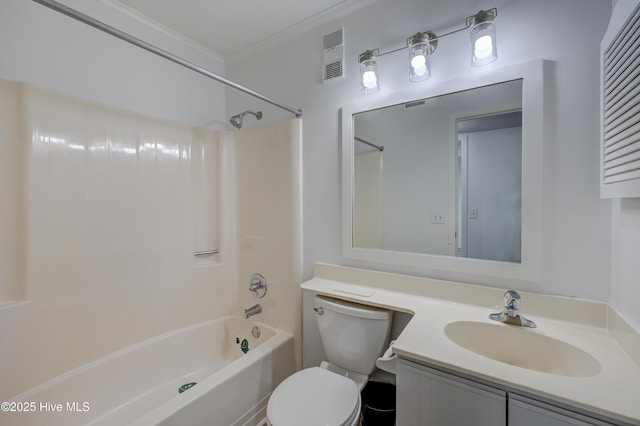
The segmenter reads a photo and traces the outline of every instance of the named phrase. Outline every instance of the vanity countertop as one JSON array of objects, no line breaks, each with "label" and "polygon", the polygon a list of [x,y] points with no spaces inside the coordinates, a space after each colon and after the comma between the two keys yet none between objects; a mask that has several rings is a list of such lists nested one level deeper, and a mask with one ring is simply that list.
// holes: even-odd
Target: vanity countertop
[{"label": "vanity countertop", "polygon": [[[521,314],[537,323],[537,328],[526,331],[550,337],[574,346],[588,353],[600,363],[601,371],[588,377],[575,377],[544,373],[503,363],[477,354],[459,346],[447,337],[444,330],[447,324],[459,321],[468,321],[497,324],[488,318],[489,314],[497,311],[505,289],[499,289],[411,277],[400,275],[353,269],[317,264],[313,278],[301,285],[303,289],[311,292],[412,314],[412,318],[396,340],[392,350],[398,355],[474,376],[489,381],[632,424],[640,425],[640,368],[607,329],[606,304],[559,297],[537,295],[522,292]],[[527,310],[527,298],[532,298],[531,310]],[[493,302],[486,304],[491,297]],[[372,283],[364,285],[361,281]]]}]

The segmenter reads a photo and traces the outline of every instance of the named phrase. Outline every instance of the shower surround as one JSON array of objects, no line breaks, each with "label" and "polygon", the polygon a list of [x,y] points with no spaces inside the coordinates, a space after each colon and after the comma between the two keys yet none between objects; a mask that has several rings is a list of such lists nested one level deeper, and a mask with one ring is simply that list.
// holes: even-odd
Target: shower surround
[{"label": "shower surround", "polygon": [[[0,254],[0,370],[0,400],[6,400],[77,367],[154,336],[200,322],[239,313],[255,301],[247,292],[250,273],[261,272],[270,283],[269,292],[261,302],[264,312],[254,318],[291,333],[296,337],[296,365],[300,363],[300,152],[301,121],[295,118],[249,131],[231,132],[197,129],[80,100],[21,83],[0,80],[0,138],[3,154],[0,158]],[[202,233],[217,234],[219,254],[206,258],[193,258]],[[201,199],[207,190],[216,191],[217,207],[203,216],[215,215],[214,225],[203,225]],[[218,176],[217,188],[209,188],[200,176]]]}]

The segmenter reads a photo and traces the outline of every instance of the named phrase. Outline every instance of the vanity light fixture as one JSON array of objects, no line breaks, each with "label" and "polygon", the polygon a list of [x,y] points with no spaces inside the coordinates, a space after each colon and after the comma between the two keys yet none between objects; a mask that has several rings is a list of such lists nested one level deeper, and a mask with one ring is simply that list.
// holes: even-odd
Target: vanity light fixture
[{"label": "vanity light fixture", "polygon": [[470,29],[471,51],[471,65],[475,67],[489,64],[497,59],[496,31],[494,22],[497,15],[497,7],[487,10],[481,10],[474,15],[467,17],[464,27],[439,36],[430,31],[419,32],[407,39],[406,46],[386,52],[380,53],[378,48],[367,50],[358,56],[360,67],[361,86],[364,93],[374,93],[380,91],[377,63],[378,57],[409,48],[409,79],[414,82],[427,80],[431,75],[431,55],[435,52],[439,39],[458,32]]},{"label": "vanity light fixture", "polygon": [[372,50],[368,50],[359,55],[360,71],[360,78],[362,90],[366,94],[374,93],[380,91],[377,67],[377,57],[379,53],[378,49],[374,49]]}]

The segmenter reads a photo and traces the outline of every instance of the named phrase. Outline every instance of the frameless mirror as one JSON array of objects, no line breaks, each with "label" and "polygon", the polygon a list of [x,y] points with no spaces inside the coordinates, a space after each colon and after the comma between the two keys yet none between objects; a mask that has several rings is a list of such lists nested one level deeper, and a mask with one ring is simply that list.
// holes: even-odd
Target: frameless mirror
[{"label": "frameless mirror", "polygon": [[343,128],[343,253],[346,258],[390,264],[523,279],[537,279],[540,261],[542,146],[542,60],[498,70],[492,75],[450,81],[424,91],[420,97],[417,93],[392,95],[385,100],[373,100],[344,107],[342,112]]}]

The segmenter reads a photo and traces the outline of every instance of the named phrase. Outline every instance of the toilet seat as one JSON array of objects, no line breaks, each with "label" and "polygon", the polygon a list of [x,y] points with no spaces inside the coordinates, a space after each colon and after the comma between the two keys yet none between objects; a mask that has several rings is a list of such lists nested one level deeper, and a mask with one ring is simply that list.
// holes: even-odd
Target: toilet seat
[{"label": "toilet seat", "polygon": [[287,378],[276,389],[271,396],[267,408],[267,420],[273,426],[323,426],[327,425],[342,426],[350,426],[358,423],[360,408],[360,394],[355,383],[350,379],[319,367],[312,367],[300,371]]}]

